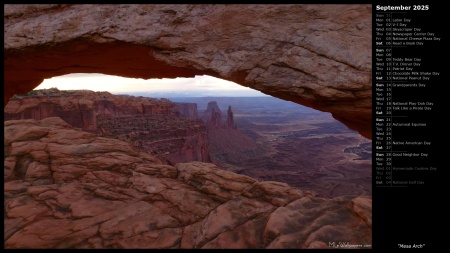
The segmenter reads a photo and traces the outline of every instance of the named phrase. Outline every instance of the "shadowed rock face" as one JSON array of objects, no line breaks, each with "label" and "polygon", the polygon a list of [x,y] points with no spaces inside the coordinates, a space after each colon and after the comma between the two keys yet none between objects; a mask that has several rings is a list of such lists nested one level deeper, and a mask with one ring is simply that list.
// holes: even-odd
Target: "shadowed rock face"
[{"label": "shadowed rock face", "polygon": [[4,68],[5,78],[4,95],[6,104],[12,95],[25,93],[39,85],[43,79],[70,73],[100,73],[139,78],[162,78],[191,77],[205,74],[235,82],[273,96],[332,113],[335,118],[366,137],[371,139],[371,22],[372,16],[371,5],[152,5],[4,5]]},{"label": "shadowed rock face", "polygon": [[166,99],[147,98],[124,95],[113,95],[108,92],[97,92],[86,90],[63,91],[54,88],[43,90],[35,90],[26,95],[20,96],[14,96],[4,108],[4,120],[31,119],[39,120],[50,117],[60,117],[72,126],[80,128],[86,131],[96,131],[98,127],[97,120],[97,116],[109,116],[113,117],[127,115],[166,115],[175,117],[179,115],[185,116],[185,111],[179,111],[177,105]]},{"label": "shadowed rock face", "polygon": [[207,127],[211,129],[216,128],[221,128],[222,126],[222,113],[219,107],[218,106],[216,101],[212,101],[208,103],[207,108],[203,114],[203,119],[206,123]]},{"label": "shadowed rock face", "polygon": [[231,108],[231,106],[229,106],[227,112],[227,119],[225,125],[225,126],[229,128],[236,129],[237,127],[235,122],[234,121],[234,114]]},{"label": "shadowed rock face", "polygon": [[185,117],[189,119],[194,119],[192,120],[200,119],[199,114],[198,116],[197,104],[193,103],[174,103],[176,106],[179,112]]},{"label": "shadowed rock face", "polygon": [[260,182],[249,177],[220,169],[214,165],[200,162],[181,163],[176,166],[164,165],[158,160],[143,152],[138,152],[126,142],[100,137],[75,129],[59,118],[53,117],[39,121],[32,120],[13,120],[4,122],[4,181],[4,248],[327,248],[330,242],[337,241],[352,244],[371,244],[372,228],[372,197],[342,197],[330,199],[316,197],[312,192],[300,190],[281,183],[268,181]]},{"label": "shadowed rock face", "polygon": [[230,160],[235,164],[242,164],[250,157],[258,157],[265,149],[260,145],[259,145],[247,136],[241,133],[237,128],[231,107],[232,106],[228,106],[226,121],[222,124],[221,120],[222,118],[221,111],[218,105],[217,101],[208,102],[207,108],[203,114],[203,118],[206,122],[207,131],[211,162],[227,170],[236,170],[235,166],[230,166]]},{"label": "shadowed rock face", "polygon": [[95,92],[86,90],[62,91],[53,88],[44,90],[35,90],[26,96],[13,96],[4,109],[4,120],[31,119],[39,120],[51,117],[60,117],[72,126],[105,137],[120,139],[132,143],[134,147],[156,156],[165,163],[170,164],[193,161],[210,162],[206,125],[199,119],[196,104],[188,103],[174,103],[166,99],[147,98],[124,95],[113,95],[108,92]]}]

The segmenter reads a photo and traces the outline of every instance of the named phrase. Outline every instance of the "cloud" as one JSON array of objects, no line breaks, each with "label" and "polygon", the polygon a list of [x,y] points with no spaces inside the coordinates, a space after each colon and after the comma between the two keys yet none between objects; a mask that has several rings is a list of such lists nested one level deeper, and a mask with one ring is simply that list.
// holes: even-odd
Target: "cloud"
[{"label": "cloud", "polygon": [[96,77],[102,77],[107,75],[96,73],[72,73],[74,74],[70,74],[59,76],[56,77],[59,78],[80,78],[91,77],[89,78]]},{"label": "cloud", "polygon": [[188,93],[192,95],[217,96],[265,96],[261,92],[227,81],[209,76],[196,76],[195,78],[155,79],[151,79],[147,80],[134,78],[126,78],[115,76],[99,74],[76,73],[47,79],[40,85],[36,89],[52,88],[53,87],[63,90],[84,89],[98,91],[108,91],[112,93],[119,93],[156,92],[165,92]]}]

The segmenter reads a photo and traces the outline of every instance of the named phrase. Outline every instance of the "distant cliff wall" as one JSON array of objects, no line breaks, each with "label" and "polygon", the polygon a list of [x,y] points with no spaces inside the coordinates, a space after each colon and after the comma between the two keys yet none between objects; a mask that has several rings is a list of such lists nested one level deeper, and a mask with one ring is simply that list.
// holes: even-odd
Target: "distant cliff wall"
[{"label": "distant cliff wall", "polygon": [[372,97],[372,4],[298,4],[266,5],[262,4],[170,5],[163,4],[83,5],[56,4],[42,5],[4,5],[4,91],[5,105],[14,94],[26,93],[39,85],[44,79],[71,73],[98,73],[146,79],[159,78],[193,77],[197,75],[208,75],[237,83],[279,98],[331,113],[336,119],[371,139]]},{"label": "distant cliff wall", "polygon": [[4,120],[32,119],[39,120],[51,117],[59,117],[72,126],[102,136],[121,139],[129,142],[140,149],[156,156],[166,163],[173,164],[192,161],[210,162],[209,151],[206,129],[198,116],[197,105],[192,103],[174,103],[169,100],[139,97],[124,95],[113,95],[107,92],[96,92],[84,90],[80,91],[60,91],[55,89],[33,91],[31,96],[15,96],[9,101],[4,110]]}]

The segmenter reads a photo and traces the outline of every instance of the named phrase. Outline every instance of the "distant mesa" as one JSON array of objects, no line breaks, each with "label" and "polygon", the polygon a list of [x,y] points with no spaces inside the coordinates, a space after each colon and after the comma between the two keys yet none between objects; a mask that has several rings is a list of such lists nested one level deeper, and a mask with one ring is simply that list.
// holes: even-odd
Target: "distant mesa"
[{"label": "distant mesa", "polygon": [[221,118],[222,116],[220,111],[215,111],[217,110],[213,109],[210,117],[207,122],[207,126],[213,128],[218,128],[222,127]]},{"label": "distant mesa", "polygon": [[[208,137],[209,151],[211,161],[222,168],[233,170],[239,166],[233,166],[239,164],[240,164],[250,156],[251,157],[256,154],[260,154],[264,151],[263,147],[255,142],[247,136],[239,131],[234,120],[234,114],[230,105],[228,107],[226,119],[222,124],[222,114],[217,102],[215,101],[210,101],[202,117],[206,124]],[[231,164],[235,164],[234,165],[230,167]]]},{"label": "distant mesa", "polygon": [[205,121],[208,128],[221,128],[222,126],[222,113],[216,101],[212,101],[208,103],[207,108],[203,114],[203,120]]},{"label": "distant mesa", "polygon": [[39,5],[25,5],[5,4],[4,9],[4,98],[5,105],[12,95],[32,90],[45,79],[72,73],[98,73],[143,79],[162,78],[193,77],[197,75],[208,75],[258,90],[263,93],[310,107],[318,110],[332,113],[334,118],[371,139],[372,129],[372,9],[369,4],[349,5],[341,4],[317,6],[313,4],[279,5],[153,5]]},{"label": "distant mesa", "polygon": [[26,119],[42,120],[51,117],[59,117],[72,126],[99,136],[114,138],[130,142],[135,147],[157,157],[167,164],[173,164],[192,161],[210,162],[206,128],[198,114],[196,103],[176,103],[164,98],[160,99],[144,97],[137,97],[126,95],[114,95],[108,92],[97,92],[86,90],[75,90],[65,91],[52,88],[53,89],[35,90],[31,91],[27,94],[13,96],[4,109],[4,121]]},{"label": "distant mesa", "polygon": [[[260,181],[202,162],[211,160],[210,150],[217,159],[227,158],[236,161],[262,153],[259,147],[236,129],[231,108],[222,114],[217,104],[206,114],[209,124],[195,118],[198,113],[193,105],[178,105],[168,100],[112,95],[107,92],[76,91],[71,93],[54,90],[9,99],[15,94],[23,94],[35,88],[45,79],[72,73],[99,73],[143,79],[189,77],[208,75],[234,82],[280,98],[330,113],[336,119],[370,139],[372,134],[372,5],[167,5],[163,4],[137,5],[20,5],[4,5],[4,120],[4,204],[4,248],[328,248],[332,245],[372,245],[372,197],[346,195],[335,198],[318,197],[315,193],[272,181]],[[312,140],[286,138],[279,149],[299,149],[312,144]],[[340,142],[334,138],[324,138],[310,154],[321,153],[326,142]],[[283,152],[276,158],[290,164],[292,159]],[[362,154],[368,150],[362,147],[349,152]],[[252,163],[263,165],[268,160],[259,160]],[[273,169],[287,169],[285,165],[278,166]],[[367,176],[367,185],[373,181]]]},{"label": "distant mesa", "polygon": [[178,110],[184,117],[195,120],[200,119],[197,108],[197,104],[193,103],[186,103],[174,102]]},{"label": "distant mesa", "polygon": [[234,121],[234,115],[231,106],[228,106],[226,122],[222,123],[222,112],[218,105],[216,101],[212,101],[208,103],[207,108],[203,114],[202,118],[206,123],[209,129],[210,128],[228,128],[237,129],[236,123]]}]

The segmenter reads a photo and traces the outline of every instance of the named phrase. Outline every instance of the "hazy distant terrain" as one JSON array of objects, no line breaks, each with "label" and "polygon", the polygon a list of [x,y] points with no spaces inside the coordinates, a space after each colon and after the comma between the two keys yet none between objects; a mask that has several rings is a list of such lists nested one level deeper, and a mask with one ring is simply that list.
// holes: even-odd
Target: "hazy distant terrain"
[{"label": "hazy distant terrain", "polygon": [[[71,125],[95,133],[100,136],[125,140],[131,143],[134,147],[158,157],[165,163],[174,165],[180,162],[198,161],[211,162],[222,168],[262,180],[283,182],[301,189],[314,191],[322,196],[331,197],[345,195],[371,195],[371,142],[332,118],[329,113],[325,113],[290,102],[271,97],[171,97],[170,101],[182,103],[174,104],[166,99],[159,99],[129,96],[118,96],[105,92],[94,92],[85,90],[74,92],[60,91],[56,89],[49,89],[32,92],[26,96],[13,97],[5,108],[5,119],[23,119],[32,118],[38,120],[54,116],[60,117]],[[84,101],[91,101],[89,105],[79,103]],[[179,113],[189,118],[179,117]],[[202,117],[203,122],[196,117]],[[204,113],[208,107],[208,113]]]},{"label": "hazy distant terrain", "polygon": [[[322,112],[293,103],[271,97],[183,97],[177,98],[171,97],[171,101],[196,103],[200,114],[205,110],[208,102],[216,100],[220,108],[224,111],[230,104],[233,109],[237,129],[259,145],[256,148],[252,145],[236,141],[237,151],[211,152],[212,160],[224,168],[263,180],[280,181],[299,188],[313,190],[324,196],[371,194],[371,142],[332,118],[331,114]],[[232,146],[233,140],[227,140],[228,146]],[[213,143],[218,140],[209,140]],[[253,149],[244,149],[251,146]]]}]

